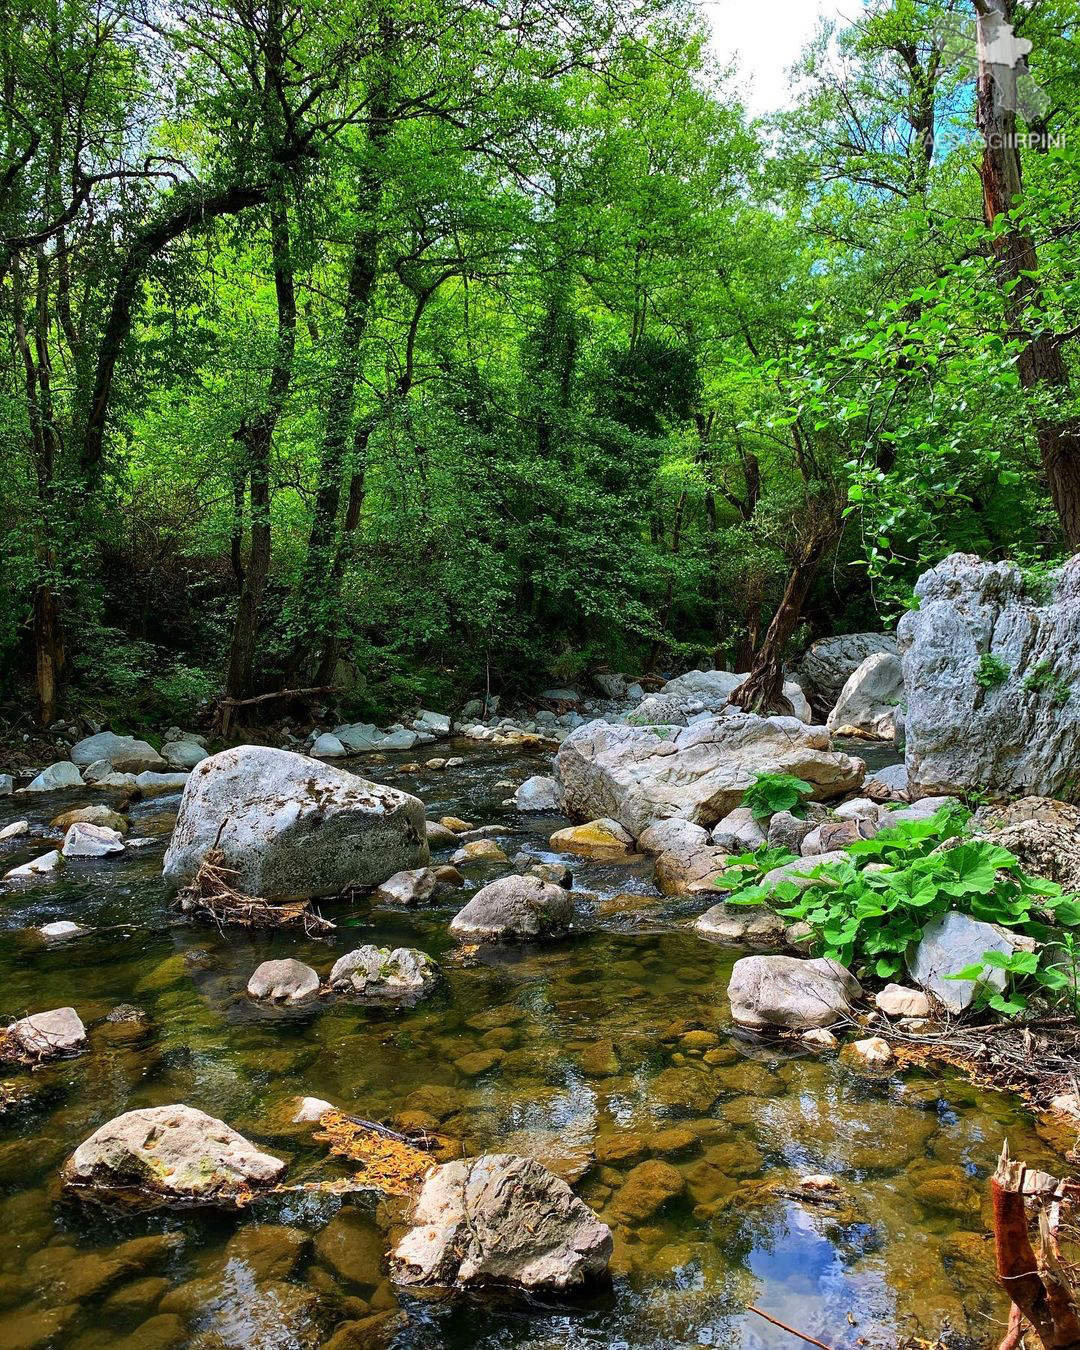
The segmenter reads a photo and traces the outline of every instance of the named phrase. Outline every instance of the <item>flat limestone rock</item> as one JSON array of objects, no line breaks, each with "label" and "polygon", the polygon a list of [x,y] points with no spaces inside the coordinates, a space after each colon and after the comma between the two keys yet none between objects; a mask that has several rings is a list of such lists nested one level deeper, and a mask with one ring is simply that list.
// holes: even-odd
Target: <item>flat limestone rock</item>
[{"label": "flat limestone rock", "polygon": [[399,1241],[391,1256],[392,1279],[400,1285],[467,1288],[486,1285],[503,1285],[535,1290],[566,1290],[599,1278],[606,1272],[612,1250],[612,1233],[565,1183],[533,1159],[510,1154],[494,1154],[441,1165],[425,1181],[410,1217],[412,1226]]},{"label": "flat limestone rock", "polygon": [[565,828],[555,832],[550,839],[550,847],[557,852],[564,852],[605,861],[624,862],[632,860],[635,856],[633,839],[615,819],[598,819],[585,824]]},{"label": "flat limestone rock", "polygon": [[908,954],[907,963],[911,977],[952,1013],[960,1013],[970,1007],[981,983],[998,992],[1005,990],[1007,973],[993,967],[985,967],[982,981],[948,979],[948,976],[982,960],[984,954],[991,951],[1010,956],[1016,948],[1002,929],[956,911],[951,911],[924,925],[921,939]]},{"label": "flat limestone rock", "polygon": [[769,946],[783,945],[787,923],[781,916],[764,907],[731,905],[720,902],[698,917],[694,923],[694,929],[701,935],[723,941],[744,942]]},{"label": "flat limestone rock", "polygon": [[555,763],[566,813],[574,820],[615,819],[633,838],[639,838],[655,821],[677,816],[709,829],[736,807],[759,773],[786,773],[811,782],[816,800],[844,795],[859,786],[866,771],[862,760],[834,751],[826,728],[808,726],[792,717],[759,717],[754,714],[736,713],[721,717],[708,717],[690,726],[657,729],[592,721],[572,732],[558,749]]},{"label": "flat limestone rock", "polygon": [[427,865],[429,857],[423,804],[414,796],[374,783],[308,757],[265,747],[241,746],[207,758],[195,767],[187,780],[164,866],[165,878],[179,885],[192,879],[209,850],[219,847],[226,865],[237,870],[236,889],[270,900],[334,895],[350,887],[372,888],[400,870]]},{"label": "flat limestone rock", "polygon": [[285,1163],[263,1152],[222,1121],[192,1107],[177,1104],[129,1111],[104,1124],[76,1149],[61,1171],[66,1186],[104,1198],[155,1198],[162,1203],[191,1204],[234,1204],[252,1192],[275,1184],[285,1171]]}]

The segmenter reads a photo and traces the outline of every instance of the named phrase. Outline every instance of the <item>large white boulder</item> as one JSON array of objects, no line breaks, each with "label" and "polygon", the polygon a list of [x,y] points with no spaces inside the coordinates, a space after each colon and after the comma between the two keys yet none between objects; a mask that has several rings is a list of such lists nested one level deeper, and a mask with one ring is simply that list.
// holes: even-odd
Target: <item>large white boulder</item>
[{"label": "large white boulder", "polygon": [[533,875],[512,875],[498,879],[481,888],[450,923],[450,934],[460,942],[530,940],[563,933],[574,920],[574,906],[570,893]]},{"label": "large white boulder", "polygon": [[780,955],[756,955],[737,960],[732,970],[728,990],[733,1018],[738,1025],[759,1030],[772,1027],[804,1030],[830,1026],[851,1013],[851,1004],[862,995],[861,987],[853,975],[837,962],[828,958],[803,959]]},{"label": "large white boulder", "polygon": [[897,711],[904,698],[903,666],[899,656],[891,651],[871,654],[850,676],[827,720],[828,729],[835,735],[845,729],[879,740],[895,740]]},{"label": "large white boulder", "polygon": [[920,578],[915,589],[920,608],[903,616],[898,631],[903,658],[907,705],[905,720],[908,791],[911,798],[977,789],[996,795],[1017,794],[1068,796],[1080,779],[1080,554],[1032,588],[1014,563],[986,563],[971,555],[953,554]]},{"label": "large white boulder", "polygon": [[446,1288],[499,1284],[539,1290],[565,1290],[604,1275],[612,1252],[612,1233],[566,1184],[534,1159],[508,1154],[496,1154],[444,1164],[425,1180],[410,1217],[412,1226],[399,1241],[391,1256],[391,1274],[397,1284]]},{"label": "large white boulder", "polygon": [[104,1124],[76,1149],[61,1171],[67,1187],[99,1194],[102,1198],[132,1196],[142,1198],[151,1196],[186,1205],[243,1202],[251,1191],[268,1187],[278,1181],[286,1167],[282,1161],[263,1152],[222,1121],[187,1105],[171,1105],[129,1111]]},{"label": "large white boulder", "polygon": [[150,744],[142,740],[105,731],[79,741],[71,748],[70,759],[74,764],[84,767],[105,759],[119,772],[139,773],[146,770],[161,770],[166,768],[166,762]]},{"label": "large white boulder", "polygon": [[832,750],[830,736],[824,727],[810,727],[793,718],[738,713],[660,732],[649,728],[592,721],[571,733],[559,748],[555,763],[566,813],[575,819],[615,818],[636,839],[654,822],[669,817],[680,817],[710,828],[735,807],[759,773],[790,773],[811,783],[817,800],[842,795],[859,786],[866,771],[863,760]]},{"label": "large white boulder", "polygon": [[209,850],[220,847],[227,866],[237,870],[236,887],[245,893],[269,899],[334,895],[350,887],[372,887],[400,870],[425,865],[429,859],[423,803],[416,798],[298,754],[266,747],[242,746],[219,753],[201,762],[188,777],[164,865],[164,875],[178,885],[193,878]]},{"label": "large white boulder", "polygon": [[823,638],[813,643],[799,663],[799,672],[815,711],[823,717],[835,705],[847,680],[870,655],[883,652],[897,654],[897,638],[892,634],[876,632],[864,632]]}]

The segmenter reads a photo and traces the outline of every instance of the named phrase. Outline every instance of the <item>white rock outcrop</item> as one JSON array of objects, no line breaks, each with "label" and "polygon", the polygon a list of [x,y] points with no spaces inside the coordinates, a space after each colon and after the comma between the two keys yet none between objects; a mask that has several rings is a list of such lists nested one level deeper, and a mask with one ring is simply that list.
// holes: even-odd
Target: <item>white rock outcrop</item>
[{"label": "white rock outcrop", "polygon": [[1032,589],[1015,563],[987,563],[971,555],[953,554],[920,578],[915,589],[920,608],[904,615],[899,626],[907,702],[905,721],[908,790],[911,798],[977,789],[996,794],[1068,795],[1080,778],[1080,554]]},{"label": "white rock outcrop", "polygon": [[560,746],[555,763],[566,813],[574,819],[614,818],[636,839],[654,822],[676,816],[710,828],[741,802],[742,795],[760,773],[786,773],[812,783],[816,800],[843,795],[860,785],[866,770],[862,760],[833,750],[827,729],[807,726],[794,718],[760,716],[739,713],[660,733],[650,728],[591,721],[573,732]]}]

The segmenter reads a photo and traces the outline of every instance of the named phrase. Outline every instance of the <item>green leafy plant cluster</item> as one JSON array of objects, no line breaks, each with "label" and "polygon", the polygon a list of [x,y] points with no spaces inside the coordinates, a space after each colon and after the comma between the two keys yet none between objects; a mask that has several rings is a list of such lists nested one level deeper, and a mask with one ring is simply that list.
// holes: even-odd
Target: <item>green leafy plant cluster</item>
[{"label": "green leafy plant cluster", "polygon": [[1002,660],[988,652],[981,655],[975,675],[975,682],[982,689],[988,691],[999,687],[1005,683],[1010,673],[1010,667]]},{"label": "green leafy plant cluster", "polygon": [[1023,682],[1024,689],[1033,693],[1045,693],[1054,706],[1063,706],[1068,700],[1071,694],[1071,686],[1067,680],[1056,674],[1051,661],[1045,660],[1036,665],[1026,676]]},{"label": "green leafy plant cluster", "polygon": [[765,819],[778,812],[787,811],[801,819],[805,814],[805,800],[813,793],[813,785],[795,776],[783,774],[760,774],[744,793],[741,805],[750,809],[755,819]]},{"label": "green leafy plant cluster", "polygon": [[810,886],[784,880],[767,887],[752,876],[730,895],[728,903],[750,905],[770,904],[785,920],[806,922],[814,931],[818,953],[881,979],[891,979],[902,971],[905,954],[929,922],[952,909],[1034,939],[1041,945],[1036,952],[987,953],[980,962],[952,974],[955,979],[983,979],[987,966],[1005,970],[1011,979],[1007,992],[985,991],[985,1004],[1004,1014],[1020,1012],[1036,992],[1078,1004],[1077,980],[1070,930],[1080,927],[1080,903],[1057,884],[1025,874],[1014,854],[990,841],[964,838],[968,813],[946,807],[928,819],[903,822],[849,848],[846,862],[821,864],[809,872]]}]

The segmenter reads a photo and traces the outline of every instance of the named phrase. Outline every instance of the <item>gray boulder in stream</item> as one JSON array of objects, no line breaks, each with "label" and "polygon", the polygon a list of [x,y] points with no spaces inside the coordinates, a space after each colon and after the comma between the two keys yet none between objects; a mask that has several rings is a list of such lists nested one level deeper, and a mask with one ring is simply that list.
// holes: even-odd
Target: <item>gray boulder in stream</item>
[{"label": "gray boulder in stream", "polygon": [[830,1026],[851,1013],[851,1004],[862,995],[861,986],[854,976],[836,961],[828,958],[803,959],[780,955],[757,955],[737,960],[732,970],[728,990],[733,1019],[739,1025],[750,1029],[783,1028],[803,1030]]},{"label": "gray boulder in stream", "polygon": [[352,887],[368,888],[379,884],[398,871],[424,866],[430,860],[423,804],[415,797],[298,754],[266,747],[240,746],[200,761],[187,779],[174,831],[164,862],[164,876],[179,885],[193,878],[210,849],[220,848],[226,865],[237,870],[236,889],[270,900],[334,895]]},{"label": "gray boulder in stream", "polygon": [[574,920],[574,906],[570,894],[562,888],[532,875],[511,875],[499,879],[481,888],[450,923],[450,934],[460,942],[499,941],[525,941],[564,933]]},{"label": "gray boulder in stream", "polygon": [[760,773],[792,774],[813,784],[816,801],[843,795],[858,787],[866,773],[863,760],[833,750],[826,728],[808,726],[792,717],[760,717],[754,714],[737,713],[703,720],[688,727],[658,728],[591,722],[575,730],[561,745],[555,761],[565,812],[573,819],[614,818],[636,839],[652,824],[667,817],[679,817],[710,828],[741,803],[743,794]]},{"label": "gray boulder in stream", "polygon": [[443,1164],[426,1178],[410,1217],[412,1226],[399,1241],[391,1256],[391,1274],[397,1284],[443,1288],[501,1285],[536,1290],[565,1290],[601,1277],[606,1272],[613,1248],[612,1232],[565,1183],[535,1159],[509,1154],[494,1154]]},{"label": "gray boulder in stream", "polygon": [[912,798],[984,789],[992,795],[1034,794],[1067,798],[1080,780],[1080,554],[1033,586],[1014,563],[986,563],[973,555],[953,554],[920,578],[915,589],[920,608],[904,615],[899,626],[907,704],[905,720],[908,797]]}]

